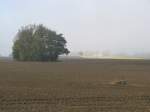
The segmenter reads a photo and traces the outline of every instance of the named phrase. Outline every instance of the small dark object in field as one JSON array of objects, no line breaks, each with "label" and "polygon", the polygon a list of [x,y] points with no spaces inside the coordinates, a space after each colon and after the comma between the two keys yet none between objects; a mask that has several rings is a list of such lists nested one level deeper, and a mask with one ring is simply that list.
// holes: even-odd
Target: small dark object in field
[{"label": "small dark object in field", "polygon": [[125,86],[128,85],[128,81],[126,80],[120,80],[112,83],[115,85]]}]

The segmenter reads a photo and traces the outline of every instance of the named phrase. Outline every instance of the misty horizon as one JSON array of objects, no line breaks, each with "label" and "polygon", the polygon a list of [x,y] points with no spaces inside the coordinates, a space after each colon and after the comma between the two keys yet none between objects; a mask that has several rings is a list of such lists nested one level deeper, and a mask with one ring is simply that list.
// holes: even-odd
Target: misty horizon
[{"label": "misty horizon", "polygon": [[150,35],[149,31],[150,27],[150,12],[149,14],[150,8],[150,2],[147,0],[128,0],[124,1],[116,0],[108,0],[104,1],[94,0],[84,0],[82,1],[78,0],[74,1],[66,0],[59,1],[57,0],[41,0],[37,1],[35,0],[29,1],[31,0],[23,1],[15,0],[11,1],[7,0],[5,1],[1,1],[0,4],[1,9],[0,12],[0,21],[1,25],[0,34],[0,55],[7,56],[11,54],[12,50],[13,41],[16,34],[19,29],[23,26],[30,24],[42,24],[55,31],[59,33],[63,33],[68,43],[67,45],[70,51],[74,53],[81,52],[79,51],[86,52],[103,52],[108,51],[112,54],[118,54],[137,55],[141,54],[145,55],[150,53]]}]

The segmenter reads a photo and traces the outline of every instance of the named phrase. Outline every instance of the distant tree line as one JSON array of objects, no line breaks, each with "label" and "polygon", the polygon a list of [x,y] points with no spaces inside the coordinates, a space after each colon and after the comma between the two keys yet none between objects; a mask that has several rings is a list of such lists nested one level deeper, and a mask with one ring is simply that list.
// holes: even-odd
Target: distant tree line
[{"label": "distant tree line", "polygon": [[28,25],[24,27],[21,28],[18,32],[15,38],[14,44],[13,47],[13,57],[15,60],[22,61],[55,61],[58,59],[59,55],[66,54],[70,53],[68,52],[70,51],[66,48],[66,44],[67,42],[63,36],[63,34],[58,34],[54,31],[51,30],[47,28],[41,24],[42,25]]}]

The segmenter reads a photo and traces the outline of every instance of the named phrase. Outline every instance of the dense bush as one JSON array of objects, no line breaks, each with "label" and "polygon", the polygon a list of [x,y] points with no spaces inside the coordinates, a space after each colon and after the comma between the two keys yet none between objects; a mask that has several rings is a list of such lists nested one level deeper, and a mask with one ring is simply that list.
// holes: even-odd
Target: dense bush
[{"label": "dense bush", "polygon": [[57,60],[59,55],[64,54],[68,54],[69,52],[67,48],[66,47],[66,43],[67,43],[65,39],[62,34],[58,34],[54,31],[51,30],[47,28],[42,25],[27,25],[29,26],[22,27],[18,32],[15,38],[15,41],[13,47],[13,55],[14,59],[21,61],[55,61]]}]

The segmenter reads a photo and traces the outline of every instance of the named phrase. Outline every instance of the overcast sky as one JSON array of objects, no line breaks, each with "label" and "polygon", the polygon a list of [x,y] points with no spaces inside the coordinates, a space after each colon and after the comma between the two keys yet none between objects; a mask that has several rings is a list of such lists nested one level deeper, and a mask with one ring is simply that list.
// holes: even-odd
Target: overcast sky
[{"label": "overcast sky", "polygon": [[1,0],[0,3],[0,55],[7,55],[11,53],[11,49],[13,44],[13,39],[15,35],[20,27],[29,24],[39,24],[41,23],[53,30],[55,30],[59,33],[63,33],[65,37],[68,42],[68,46],[71,51],[109,51],[115,53],[146,53],[150,52],[150,0]]}]

